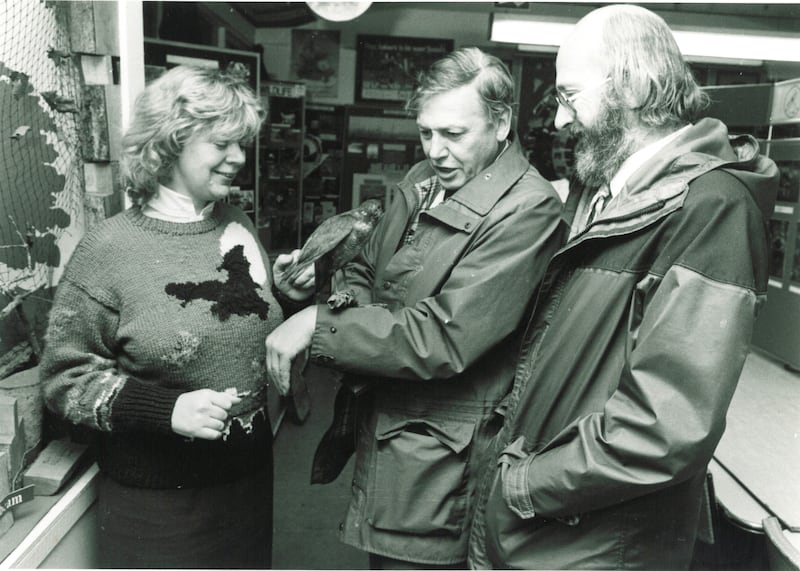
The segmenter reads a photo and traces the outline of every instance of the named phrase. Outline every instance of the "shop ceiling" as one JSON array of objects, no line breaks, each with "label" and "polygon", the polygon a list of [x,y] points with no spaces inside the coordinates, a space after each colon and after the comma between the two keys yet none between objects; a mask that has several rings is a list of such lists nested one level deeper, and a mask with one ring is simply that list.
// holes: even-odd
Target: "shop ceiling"
[{"label": "shop ceiling", "polygon": [[[757,28],[770,27],[769,23],[775,23],[774,29],[788,31],[800,29],[800,3],[690,3],[643,3],[639,4],[661,13],[666,12],[691,15],[704,15],[713,21],[713,17],[734,18],[741,21],[741,27],[749,27],[748,23]],[[558,2],[534,3],[507,2],[503,3],[487,2],[374,2],[369,10],[394,11],[406,8],[440,10],[457,9],[461,11],[473,11],[477,13],[488,13],[499,11],[532,14],[561,15],[576,18],[605,3],[580,3]],[[255,28],[298,26],[312,22],[317,18],[304,2],[228,2],[231,8]]]}]

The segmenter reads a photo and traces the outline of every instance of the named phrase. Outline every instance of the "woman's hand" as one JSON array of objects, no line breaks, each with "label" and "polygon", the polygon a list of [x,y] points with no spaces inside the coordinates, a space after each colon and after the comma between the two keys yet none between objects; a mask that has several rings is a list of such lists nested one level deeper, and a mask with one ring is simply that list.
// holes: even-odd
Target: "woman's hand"
[{"label": "woman's hand", "polygon": [[224,392],[220,392],[209,389],[202,389],[181,394],[176,401],[171,418],[172,430],[181,436],[213,440],[219,439],[227,424],[228,412],[233,405],[240,402],[241,398],[237,396],[235,389],[228,389]]},{"label": "woman's hand", "polygon": [[297,249],[288,254],[282,254],[277,257],[273,266],[273,274],[276,287],[285,295],[291,299],[297,301],[301,301],[306,299],[313,294],[315,287],[315,279],[314,264],[310,264],[297,278],[292,281],[283,281],[287,270],[297,261],[301,250]]},{"label": "woman's hand", "polygon": [[312,305],[293,315],[269,334],[266,340],[266,362],[268,377],[275,385],[281,395],[287,395],[290,387],[290,377],[292,361],[296,356],[310,346],[316,323],[317,313],[317,307]]}]

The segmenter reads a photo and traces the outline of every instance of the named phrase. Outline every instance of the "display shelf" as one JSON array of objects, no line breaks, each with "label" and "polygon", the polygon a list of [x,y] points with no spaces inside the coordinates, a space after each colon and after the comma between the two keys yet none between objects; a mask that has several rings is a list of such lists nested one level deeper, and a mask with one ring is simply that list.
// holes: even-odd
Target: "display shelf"
[{"label": "display shelf", "polygon": [[403,178],[413,164],[424,158],[415,119],[402,109],[397,109],[363,105],[347,107],[345,138],[344,182],[342,186],[343,210],[357,206],[367,198],[376,198],[384,201],[384,207],[392,200],[394,185]]},{"label": "display shelf", "polygon": [[315,104],[306,106],[306,131],[303,150],[304,160],[304,182],[302,224],[302,237],[304,241],[322,221],[342,210],[341,190],[342,184],[344,114],[344,106]]},{"label": "display shelf", "polygon": [[272,81],[262,83],[261,92],[264,106],[268,113],[260,142],[259,169],[260,173],[259,212],[256,223],[262,244],[271,255],[289,251],[301,246],[301,229],[300,220],[303,195],[303,175],[304,171],[303,150],[305,126],[305,85],[301,83]]}]

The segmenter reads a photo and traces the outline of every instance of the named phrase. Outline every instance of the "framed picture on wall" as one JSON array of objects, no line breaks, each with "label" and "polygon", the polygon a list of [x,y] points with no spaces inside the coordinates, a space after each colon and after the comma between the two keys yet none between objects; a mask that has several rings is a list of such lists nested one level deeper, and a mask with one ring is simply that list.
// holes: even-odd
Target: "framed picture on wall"
[{"label": "framed picture on wall", "polygon": [[418,73],[426,68],[436,60],[453,50],[453,43],[452,39],[435,39],[408,37],[393,37],[373,35],[358,35],[356,51],[356,80],[355,99],[359,102],[392,102],[403,103],[411,93]]},{"label": "framed picture on wall", "polygon": [[335,98],[338,94],[339,58],[340,34],[339,30],[317,30],[293,29],[291,37],[291,62],[290,79],[294,81],[301,81],[306,84],[308,93],[313,96]]}]

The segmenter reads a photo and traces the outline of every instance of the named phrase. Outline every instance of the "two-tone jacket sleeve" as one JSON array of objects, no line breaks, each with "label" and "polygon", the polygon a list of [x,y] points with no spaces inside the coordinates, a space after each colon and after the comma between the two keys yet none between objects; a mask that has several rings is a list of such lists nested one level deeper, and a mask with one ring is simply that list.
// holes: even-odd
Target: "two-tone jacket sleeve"
[{"label": "two-tone jacket sleeve", "polygon": [[40,373],[46,405],[55,413],[74,424],[82,425],[101,431],[145,430],[171,433],[171,416],[177,397],[184,391],[141,382],[119,370],[115,354],[115,340],[119,318],[112,296],[99,295],[100,291],[92,293],[68,279],[61,279],[50,315],[46,343],[40,366]]},{"label": "two-tone jacket sleeve", "polygon": [[551,188],[549,192],[535,192],[532,198],[509,208],[497,208],[487,216],[494,217],[489,224],[484,224],[476,238],[458,259],[447,261],[453,265],[438,290],[414,303],[393,310],[377,305],[349,308],[338,314],[320,305],[311,348],[311,358],[332,364],[338,369],[359,374],[408,379],[450,378],[462,372],[493,346],[515,330],[557,244],[561,204]]},{"label": "two-tone jacket sleeve", "polygon": [[720,172],[706,179],[706,186],[690,193],[683,208],[665,221],[663,248],[653,268],[665,267],[665,272],[652,271],[638,282],[631,305],[628,345],[618,385],[601,411],[577,418],[537,453],[513,461],[504,469],[503,490],[507,505],[522,517],[559,517],[575,515],[617,504],[685,481],[706,467],[723,432],[725,416],[747,354],[756,311],[766,287],[766,241],[763,221],[744,190],[727,175]]}]

